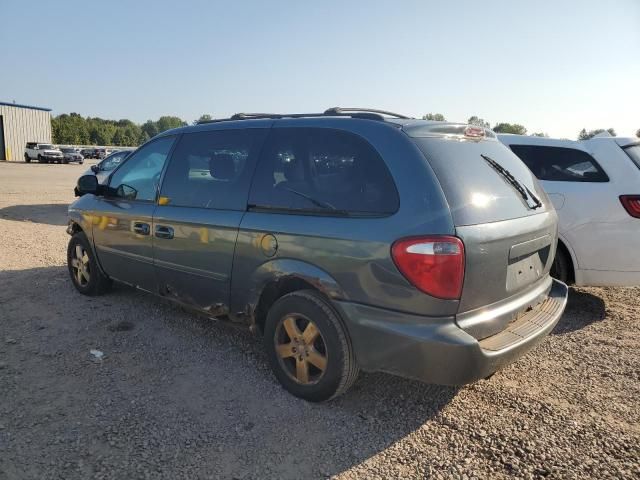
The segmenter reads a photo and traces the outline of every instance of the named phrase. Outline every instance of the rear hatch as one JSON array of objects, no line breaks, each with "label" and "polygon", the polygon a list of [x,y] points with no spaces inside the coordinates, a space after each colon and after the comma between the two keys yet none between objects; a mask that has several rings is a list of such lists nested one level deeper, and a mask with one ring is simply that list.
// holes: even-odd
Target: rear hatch
[{"label": "rear hatch", "polygon": [[[463,240],[465,251],[465,275],[458,313],[460,317],[503,305],[518,305],[513,299],[531,297],[531,292],[538,291],[545,284],[550,287],[549,271],[555,254],[557,235],[557,218],[550,201],[533,175],[523,162],[496,139],[494,133],[477,127],[447,124],[435,126],[425,123],[403,127],[427,159],[439,180],[450,207],[457,236]],[[510,319],[508,314],[503,322],[491,322],[491,327],[477,330],[480,336],[487,336],[501,330]]]}]

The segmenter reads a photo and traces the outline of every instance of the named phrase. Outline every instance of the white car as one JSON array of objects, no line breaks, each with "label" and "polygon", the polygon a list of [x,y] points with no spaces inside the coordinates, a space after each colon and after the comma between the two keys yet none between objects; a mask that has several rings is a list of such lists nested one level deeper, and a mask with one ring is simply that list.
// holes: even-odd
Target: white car
[{"label": "white car", "polygon": [[26,145],[24,154],[25,162],[29,163],[33,160],[36,160],[41,163],[63,163],[64,157],[63,153],[56,147],[50,144],[33,142],[28,142]]},{"label": "white car", "polygon": [[555,207],[559,217],[559,236],[557,253],[552,274],[563,281],[583,286],[627,286],[640,285],[640,139],[602,136],[583,141],[577,141],[505,134],[497,137],[523,160],[540,181]]}]

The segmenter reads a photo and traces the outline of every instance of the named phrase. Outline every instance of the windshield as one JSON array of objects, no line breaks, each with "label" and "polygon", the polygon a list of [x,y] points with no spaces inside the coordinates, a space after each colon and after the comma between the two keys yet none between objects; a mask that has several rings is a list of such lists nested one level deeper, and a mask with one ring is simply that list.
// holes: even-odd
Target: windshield
[{"label": "windshield", "polygon": [[41,149],[54,149],[53,145],[49,144],[39,144],[38,148]]},{"label": "windshield", "polygon": [[624,148],[624,149],[627,154],[636,165],[639,169],[640,167],[640,144],[639,144],[628,147]]},{"label": "windshield", "polygon": [[75,150],[71,148],[63,148],[61,151],[65,153],[75,153]]}]

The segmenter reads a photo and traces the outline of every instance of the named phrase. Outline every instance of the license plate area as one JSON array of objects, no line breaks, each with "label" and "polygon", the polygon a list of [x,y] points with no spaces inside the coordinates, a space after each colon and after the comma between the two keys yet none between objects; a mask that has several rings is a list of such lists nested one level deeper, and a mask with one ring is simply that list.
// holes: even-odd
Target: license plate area
[{"label": "license plate area", "polygon": [[506,290],[512,292],[520,289],[537,281],[545,273],[551,249],[550,244],[540,249],[509,259],[506,282]]}]

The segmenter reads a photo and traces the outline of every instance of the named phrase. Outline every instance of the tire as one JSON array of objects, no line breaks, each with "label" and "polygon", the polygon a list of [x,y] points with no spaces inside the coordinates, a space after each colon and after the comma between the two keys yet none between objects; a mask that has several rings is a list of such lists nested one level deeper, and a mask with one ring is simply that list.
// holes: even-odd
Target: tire
[{"label": "tire", "polygon": [[29,154],[25,154],[24,158],[26,163],[30,163],[31,160],[29,156],[27,155]]},{"label": "tire", "polygon": [[42,159],[41,155],[37,155],[39,156],[37,158],[39,163],[44,163],[43,159]]},{"label": "tire", "polygon": [[62,162],[64,164],[69,164],[69,161],[65,159],[63,159]]},{"label": "tire", "polygon": [[[264,332],[264,343],[271,366],[276,377],[285,389],[295,396],[313,402],[323,402],[334,398],[346,392],[356,380],[359,372],[348,333],[337,313],[322,295],[313,290],[301,290],[285,295],[276,301],[268,312]],[[309,325],[313,325],[318,332],[313,336],[314,329],[309,330]],[[310,342],[305,342],[306,338],[316,338]],[[297,327],[290,336],[293,326]],[[325,366],[321,370],[316,365]]]},{"label": "tire", "polygon": [[551,269],[551,276],[567,284],[570,280],[570,276],[571,268],[570,260],[567,256],[564,250],[558,247],[556,251],[556,255],[553,263]]},{"label": "tire", "polygon": [[[77,290],[84,295],[94,296],[103,294],[111,288],[112,281],[101,271],[87,238],[84,232],[77,232],[71,238],[68,245],[67,258],[69,272],[72,282]],[[77,270],[82,269],[83,273],[79,275]],[[80,268],[78,261],[82,264]]]}]

